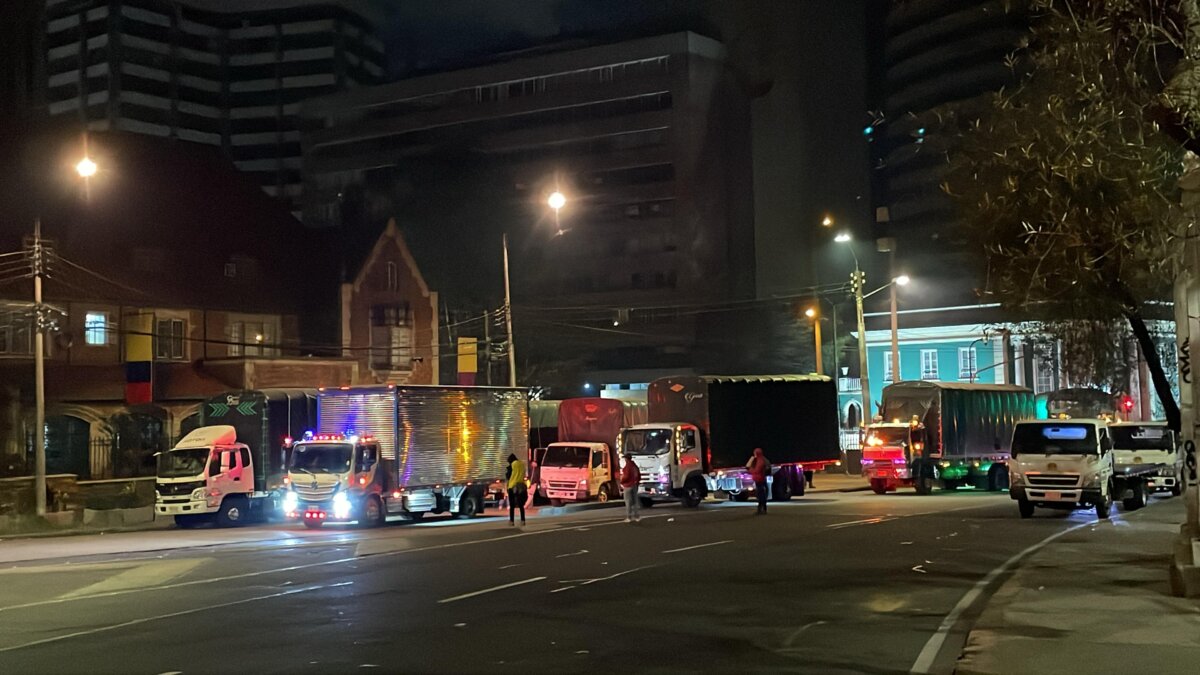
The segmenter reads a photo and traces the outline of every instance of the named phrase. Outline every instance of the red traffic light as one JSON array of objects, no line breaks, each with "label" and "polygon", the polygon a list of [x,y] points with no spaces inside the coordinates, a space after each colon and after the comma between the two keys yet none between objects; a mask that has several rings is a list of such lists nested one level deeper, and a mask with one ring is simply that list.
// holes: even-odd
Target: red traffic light
[{"label": "red traffic light", "polygon": [[1125,411],[1128,412],[1132,411],[1134,407],[1134,402],[1132,398],[1128,396],[1124,396],[1122,400],[1122,406]]}]

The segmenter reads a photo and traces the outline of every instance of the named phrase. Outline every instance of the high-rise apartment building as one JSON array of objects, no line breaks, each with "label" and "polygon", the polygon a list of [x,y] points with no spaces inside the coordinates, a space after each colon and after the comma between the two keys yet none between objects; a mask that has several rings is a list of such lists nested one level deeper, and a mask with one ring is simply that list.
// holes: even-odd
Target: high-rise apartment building
[{"label": "high-rise apartment building", "polygon": [[268,0],[221,2],[213,0],[45,0],[46,102],[51,117],[76,119],[86,129],[128,131],[221,147],[240,170],[252,175],[265,191],[291,204],[301,193],[300,123],[297,114],[301,100],[383,80],[385,68],[384,49],[366,13],[347,3]]}]

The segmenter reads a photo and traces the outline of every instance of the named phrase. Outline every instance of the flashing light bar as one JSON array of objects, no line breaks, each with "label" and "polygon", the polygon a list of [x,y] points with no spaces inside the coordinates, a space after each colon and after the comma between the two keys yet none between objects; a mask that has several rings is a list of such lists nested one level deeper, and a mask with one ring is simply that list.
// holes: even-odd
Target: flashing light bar
[{"label": "flashing light bar", "polygon": [[[304,441],[348,441],[352,443],[356,443],[362,441],[374,441],[374,436],[370,434],[357,435],[349,431],[345,433],[325,433],[315,434],[311,431],[306,431],[303,438]],[[289,437],[288,441],[292,441]]]}]

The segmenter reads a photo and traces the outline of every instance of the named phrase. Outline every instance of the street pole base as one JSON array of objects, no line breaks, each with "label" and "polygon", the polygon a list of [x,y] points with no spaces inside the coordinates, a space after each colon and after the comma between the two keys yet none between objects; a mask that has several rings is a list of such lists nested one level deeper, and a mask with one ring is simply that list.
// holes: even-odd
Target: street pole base
[{"label": "street pole base", "polygon": [[1187,525],[1182,525],[1179,538],[1175,542],[1174,557],[1169,570],[1171,593],[1177,597],[1200,598],[1200,551],[1200,538],[1193,537]]}]

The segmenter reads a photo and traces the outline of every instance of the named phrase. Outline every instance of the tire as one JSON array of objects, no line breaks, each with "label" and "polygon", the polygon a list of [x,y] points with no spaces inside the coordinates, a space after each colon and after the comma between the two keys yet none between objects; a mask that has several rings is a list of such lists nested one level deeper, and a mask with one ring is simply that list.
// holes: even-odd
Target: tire
[{"label": "tire", "polygon": [[790,475],[782,471],[777,473],[772,483],[772,493],[771,497],[773,501],[789,501],[792,497],[792,493]]},{"label": "tire", "polygon": [[316,530],[322,528],[323,520],[313,518],[309,518],[304,520],[304,526],[308,529]]},{"label": "tire", "polygon": [[1143,484],[1137,482],[1131,490],[1132,496],[1122,500],[1122,504],[1123,510],[1127,512],[1131,511],[1135,511],[1146,506],[1147,502],[1147,495]]},{"label": "tire", "polygon": [[639,503],[642,508],[648,509],[653,507],[655,503],[652,499],[643,497],[639,497]]},{"label": "tire", "polygon": [[359,522],[360,527],[369,528],[378,527],[384,524],[385,520],[385,516],[382,506],[377,496],[371,496],[364,502],[362,517]]},{"label": "tire", "polygon": [[1035,504],[1026,499],[1023,498],[1018,500],[1018,505],[1020,516],[1023,519],[1031,518],[1035,510]]},{"label": "tire", "polygon": [[956,491],[960,485],[960,481],[956,479],[943,479],[942,482],[941,489],[945,491]]},{"label": "tire", "polygon": [[463,496],[460,500],[458,516],[468,519],[476,517],[483,511],[481,500],[478,495],[471,493]]},{"label": "tire", "polygon": [[687,481],[683,489],[683,504],[689,508],[696,508],[706,498],[706,487],[701,479],[693,478]]},{"label": "tire", "polygon": [[207,515],[191,514],[183,514],[174,516],[174,521],[177,527],[184,529],[193,529],[210,521]]},{"label": "tire", "polygon": [[1182,473],[1176,475],[1175,485],[1171,486],[1170,492],[1171,496],[1176,497],[1183,495],[1186,489],[1185,479]]},{"label": "tire", "polygon": [[555,498],[550,500],[550,505],[553,507],[559,507],[563,506],[563,500],[561,499]]},{"label": "tire", "polygon": [[1095,505],[1096,514],[1099,519],[1106,520],[1109,518],[1113,501],[1112,494],[1113,487],[1110,482],[1108,493],[1101,496],[1101,499]]},{"label": "tire", "polygon": [[738,502],[745,502],[749,500],[749,493],[744,490],[739,492],[731,495],[731,500]]},{"label": "tire", "polygon": [[224,500],[217,514],[217,526],[223,528],[242,526],[248,518],[249,514],[248,504],[245,499],[237,497],[232,497]]},{"label": "tire", "polygon": [[609,487],[606,485],[602,485],[599,490],[596,497],[596,501],[602,503],[606,503],[611,499],[611,495],[609,493]]},{"label": "tire", "polygon": [[917,494],[923,496],[932,494],[934,486],[934,480],[932,468],[920,464],[916,469],[918,472],[917,477],[914,481],[914,487]]},{"label": "tire", "polygon": [[887,491],[886,482],[882,479],[870,479],[870,485],[873,492],[878,495],[884,495]]},{"label": "tire", "polygon": [[987,491],[1002,491],[1008,488],[1008,484],[1009,478],[1006,466],[994,464],[989,470],[987,484]]}]

